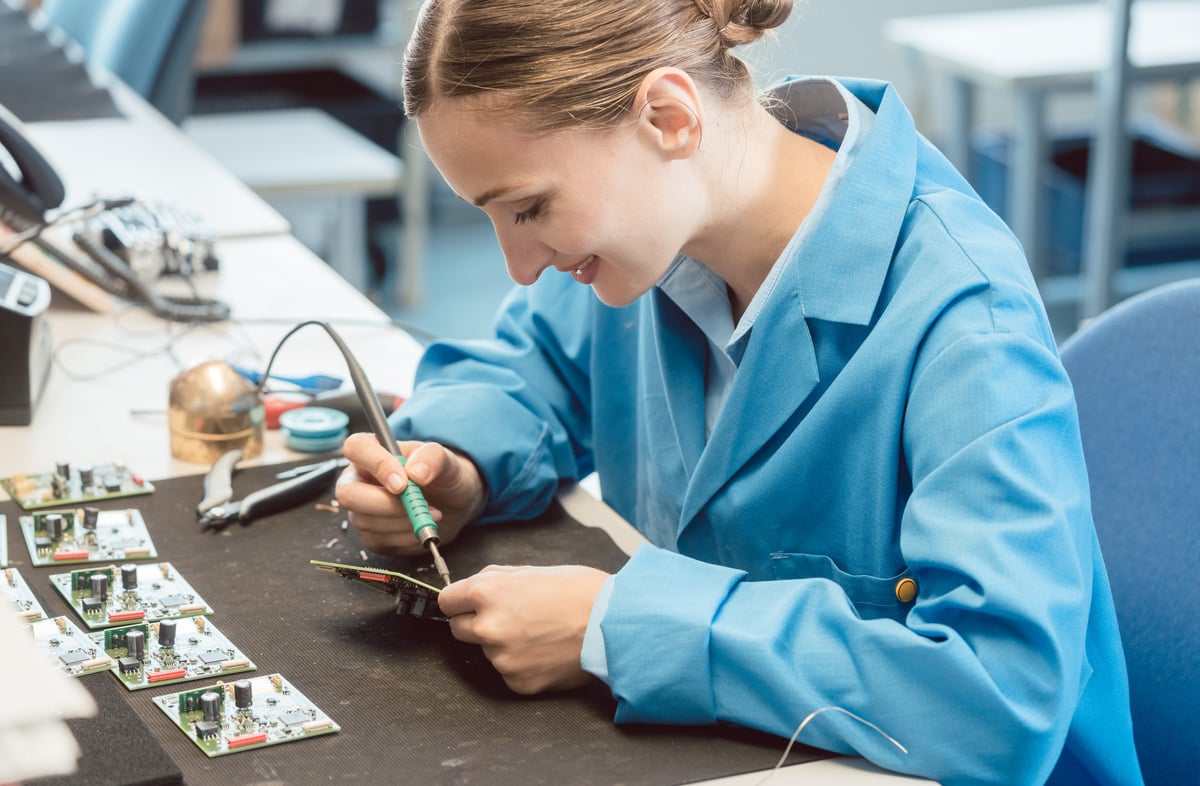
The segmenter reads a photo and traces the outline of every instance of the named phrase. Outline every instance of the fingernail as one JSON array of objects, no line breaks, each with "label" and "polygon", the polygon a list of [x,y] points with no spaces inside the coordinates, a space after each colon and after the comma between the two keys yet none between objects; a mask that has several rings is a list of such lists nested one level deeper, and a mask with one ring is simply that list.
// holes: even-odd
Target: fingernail
[{"label": "fingernail", "polygon": [[393,473],[386,478],[385,485],[389,492],[396,494],[402,493],[405,483],[404,479],[397,473]]},{"label": "fingernail", "polygon": [[418,483],[421,483],[428,479],[429,468],[421,462],[407,466],[406,469],[411,479]]}]

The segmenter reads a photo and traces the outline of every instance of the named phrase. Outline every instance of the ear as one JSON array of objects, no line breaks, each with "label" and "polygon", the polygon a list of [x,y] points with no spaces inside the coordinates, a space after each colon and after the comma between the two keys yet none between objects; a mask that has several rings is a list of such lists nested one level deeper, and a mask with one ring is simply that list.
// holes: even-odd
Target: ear
[{"label": "ear", "polygon": [[646,75],[641,82],[632,109],[637,121],[638,132],[669,160],[690,158],[699,149],[703,125],[703,105],[696,84],[686,72],[676,68],[658,68]]}]

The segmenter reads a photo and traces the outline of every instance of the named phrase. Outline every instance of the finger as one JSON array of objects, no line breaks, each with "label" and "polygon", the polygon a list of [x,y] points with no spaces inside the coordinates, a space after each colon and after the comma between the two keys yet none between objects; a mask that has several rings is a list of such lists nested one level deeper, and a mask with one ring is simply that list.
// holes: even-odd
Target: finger
[{"label": "finger", "polygon": [[404,488],[407,482],[407,476],[399,460],[378,442],[371,434],[360,433],[349,436],[343,444],[343,454],[358,470],[360,475],[364,474],[374,479],[394,494],[399,494]]},{"label": "finger", "polygon": [[395,556],[417,556],[424,553],[424,549],[412,536],[397,532],[381,533],[366,532],[358,534],[363,547],[374,553]]},{"label": "finger", "polygon": [[476,616],[473,612],[469,612],[456,615],[451,615],[445,611],[443,606],[443,612],[450,616],[449,622],[452,635],[458,640],[474,644],[481,644],[480,639],[474,634],[474,625]]},{"label": "finger", "polygon": [[364,481],[354,473],[347,473],[340,477],[335,487],[335,496],[343,509],[365,515],[379,517],[395,517],[403,515],[403,505],[399,498],[372,480]]},{"label": "finger", "polygon": [[406,456],[406,474],[419,484],[425,485],[437,482],[442,486],[450,486],[457,481],[457,463],[448,449],[437,443],[421,442],[419,443],[406,443],[410,450],[402,449]]}]

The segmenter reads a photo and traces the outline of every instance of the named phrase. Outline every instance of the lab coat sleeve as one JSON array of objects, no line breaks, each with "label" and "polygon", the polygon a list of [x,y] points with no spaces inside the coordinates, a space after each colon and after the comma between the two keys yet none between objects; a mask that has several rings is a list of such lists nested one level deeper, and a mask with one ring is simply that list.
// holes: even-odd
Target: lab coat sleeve
[{"label": "lab coat sleeve", "polygon": [[[901,520],[900,546],[920,592],[905,621],[861,618],[839,586],[823,578],[749,582],[742,572],[644,546],[616,576],[602,628],[619,722],[732,723],[790,737],[807,714],[838,706],[876,725],[906,748],[907,754],[880,733],[842,712],[822,712],[809,723],[798,741],[830,750],[863,755],[881,766],[936,779],[944,784],[1041,784],[1054,765],[1088,675],[1084,646],[1091,596],[1092,545],[1089,504],[1072,392],[1054,350],[1017,333],[965,335],[917,364],[905,414],[904,447],[914,486]],[[865,521],[863,527],[892,525]]]},{"label": "lab coat sleeve", "polygon": [[561,479],[577,479],[591,471],[591,441],[587,415],[590,397],[586,365],[590,344],[588,313],[592,304],[590,290],[573,284],[568,278],[547,273],[533,286],[514,289],[506,299],[495,322],[495,339],[439,342],[429,346],[418,367],[413,394],[393,415],[390,422],[397,438],[436,441],[466,453],[480,469],[488,488],[489,501],[479,521],[525,519],[537,516],[547,508]]}]

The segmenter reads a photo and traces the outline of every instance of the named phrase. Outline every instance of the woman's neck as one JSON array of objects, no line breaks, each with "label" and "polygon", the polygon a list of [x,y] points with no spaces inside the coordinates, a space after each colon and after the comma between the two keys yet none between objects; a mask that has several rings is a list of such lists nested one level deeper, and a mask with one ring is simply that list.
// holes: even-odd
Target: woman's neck
[{"label": "woman's neck", "polygon": [[707,265],[728,284],[735,325],[786,246],[815,203],[833,163],[836,152],[787,128],[761,106],[755,105],[740,113],[725,115],[725,122],[711,123],[704,131],[704,163],[710,208],[702,226],[683,252]]}]

